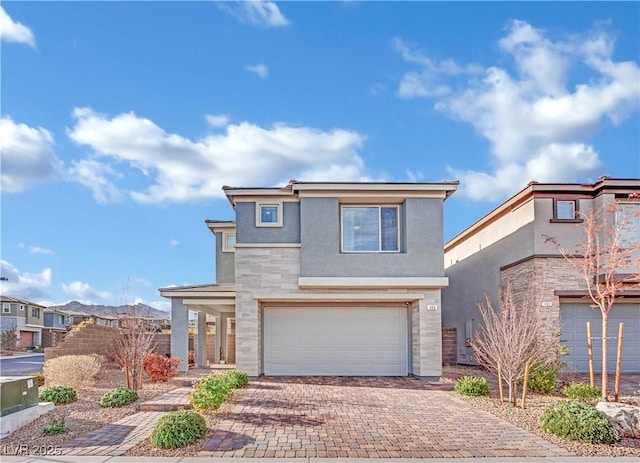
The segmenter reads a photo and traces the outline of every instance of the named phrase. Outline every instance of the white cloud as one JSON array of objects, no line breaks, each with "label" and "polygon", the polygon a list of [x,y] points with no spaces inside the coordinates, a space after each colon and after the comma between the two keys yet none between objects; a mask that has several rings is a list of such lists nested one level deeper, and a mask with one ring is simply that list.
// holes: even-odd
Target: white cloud
[{"label": "white cloud", "polygon": [[230,13],[240,22],[257,26],[270,27],[281,27],[289,25],[289,21],[280,11],[278,7],[274,2],[257,0],[245,0],[237,2],[217,2],[221,9]]},{"label": "white cloud", "polygon": [[10,16],[6,12],[2,6],[0,6],[0,39],[9,42],[24,43],[29,45],[35,49],[36,44],[35,37],[30,29],[19,22],[14,22]]},{"label": "white cloud", "polygon": [[108,165],[100,162],[94,159],[85,159],[78,161],[74,161],[68,173],[70,179],[87,187],[92,191],[94,199],[99,203],[105,203],[116,202],[122,198],[122,194],[114,184],[109,179],[109,177],[122,177]]},{"label": "white cloud", "polygon": [[80,281],[74,281],[68,284],[62,284],[62,288],[64,292],[74,297],[84,300],[107,299],[110,297],[110,293],[107,291],[100,291],[93,288],[88,284]]},{"label": "white cloud", "polygon": [[221,185],[244,186],[284,185],[289,179],[350,181],[367,180],[364,164],[357,151],[366,139],[357,132],[340,129],[325,131],[308,127],[297,127],[281,124],[266,128],[247,122],[229,125],[224,133],[208,135],[194,140],[179,135],[166,132],[150,120],[128,113],[118,115],[112,118],[94,112],[88,108],[74,110],[75,124],[67,133],[75,143],[89,146],[105,163],[112,160],[114,171],[117,163],[124,163],[139,170],[149,179],[150,185],[146,190],[136,190],[129,193],[134,200],[143,203],[170,201],[188,201],[222,196]]},{"label": "white cloud", "polygon": [[268,71],[269,73],[267,66],[263,64],[258,64],[256,65],[249,65],[245,66],[245,70],[246,70],[255,74],[261,78],[266,78],[268,75]]},{"label": "white cloud", "polygon": [[46,254],[51,255],[53,254],[53,250],[34,245],[28,245],[23,243],[19,243],[18,246],[23,249],[28,249],[31,254]]},{"label": "white cloud", "polygon": [[160,300],[156,301],[150,301],[147,305],[158,310],[169,312],[171,311],[171,302],[166,300]]},{"label": "white cloud", "polygon": [[1,117],[0,122],[0,156],[2,168],[0,176],[2,191],[12,193],[24,191],[33,183],[55,179],[61,177],[62,173],[63,163],[55,154],[53,148],[54,141],[50,132],[41,127],[33,128],[23,124],[18,124],[8,117]]},{"label": "white cloud", "polygon": [[169,245],[172,246],[176,246],[180,245],[180,241],[176,239],[173,239],[169,241]]},{"label": "white cloud", "polygon": [[41,299],[48,297],[47,291],[51,284],[51,280],[52,272],[51,268],[44,268],[40,273],[22,272],[6,260],[0,260],[0,274],[7,281],[0,281],[0,293],[5,295],[36,302]]},{"label": "white cloud", "polygon": [[226,127],[228,124],[230,120],[229,116],[222,114],[218,115],[206,115],[205,118],[208,124],[213,127],[217,128]]},{"label": "white cloud", "polygon": [[[522,21],[512,21],[506,35],[498,43],[499,49],[513,60],[515,71],[511,74],[507,69],[496,66],[485,68],[482,78],[450,79],[445,83],[444,77],[455,75],[457,70],[474,68],[438,64],[400,43],[395,46],[407,62],[418,64],[423,70],[406,72],[399,86],[399,97],[433,97],[436,109],[451,117],[468,123],[490,142],[493,171],[462,171],[453,167],[449,171],[461,178],[461,194],[477,200],[499,200],[520,189],[530,181],[549,182],[575,181],[579,178],[597,177],[602,166],[597,149],[586,142],[600,129],[603,118],[607,118],[616,125],[637,108],[640,97],[640,71],[636,62],[615,62],[612,57],[615,41],[603,31],[582,36],[573,35],[564,40],[552,41],[545,33]],[[588,68],[589,72],[581,70],[571,73],[579,65]],[[568,85],[573,79],[579,79],[577,85]]]}]

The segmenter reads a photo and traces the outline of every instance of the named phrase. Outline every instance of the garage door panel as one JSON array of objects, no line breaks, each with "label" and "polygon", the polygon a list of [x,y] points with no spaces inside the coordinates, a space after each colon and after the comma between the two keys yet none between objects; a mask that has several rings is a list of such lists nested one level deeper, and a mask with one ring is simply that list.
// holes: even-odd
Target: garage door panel
[{"label": "garage door panel", "polygon": [[408,352],[406,308],[319,308],[265,308],[265,347],[264,351],[265,373],[269,375],[355,375],[406,376],[408,369],[407,360]]},{"label": "garage door panel", "polygon": [[[574,368],[582,373],[588,371],[588,353],[586,329],[587,322],[590,321],[592,326],[592,341],[594,356],[594,367],[596,371],[601,369],[602,340],[600,338],[602,334],[600,309],[591,309],[588,304],[561,304],[561,340],[569,349],[569,354],[562,359],[569,364],[569,368]],[[609,326],[608,365],[614,370],[617,354],[617,344],[618,326],[620,322],[624,323],[624,330],[622,360],[622,368],[624,372],[640,372],[640,304],[617,304],[612,309],[609,315]]]}]

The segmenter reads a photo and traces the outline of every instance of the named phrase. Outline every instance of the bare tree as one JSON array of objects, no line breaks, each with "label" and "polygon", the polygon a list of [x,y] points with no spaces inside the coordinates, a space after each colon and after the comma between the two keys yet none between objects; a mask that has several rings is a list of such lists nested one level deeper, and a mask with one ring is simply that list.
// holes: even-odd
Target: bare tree
[{"label": "bare tree", "polygon": [[608,317],[617,297],[622,290],[640,286],[640,240],[638,240],[638,217],[640,217],[640,195],[632,194],[628,201],[607,203],[595,210],[591,208],[586,212],[577,212],[583,220],[581,226],[585,240],[576,244],[573,251],[563,247],[556,238],[544,235],[546,241],[553,243],[564,258],[570,262],[585,283],[589,297],[593,303],[593,307],[599,308],[602,316],[602,378],[601,391],[603,399],[607,397],[608,370],[607,366],[608,344]]},{"label": "bare tree", "polygon": [[511,404],[514,399],[514,386],[516,382],[524,378],[526,370],[534,364],[550,358],[553,350],[551,341],[545,338],[543,321],[537,309],[531,304],[524,302],[520,307],[514,301],[511,285],[509,284],[502,290],[500,311],[496,310],[487,296],[485,302],[478,305],[483,323],[472,340],[472,347],[478,363],[506,380],[508,384],[508,397]]},{"label": "bare tree", "polygon": [[[155,345],[155,330],[148,322],[148,313],[144,313],[134,303],[121,306],[127,309],[117,315],[120,330],[109,347],[108,353],[120,367],[124,369],[127,387],[134,390],[142,388],[145,357],[154,351]],[[125,295],[128,283],[122,288]]]}]

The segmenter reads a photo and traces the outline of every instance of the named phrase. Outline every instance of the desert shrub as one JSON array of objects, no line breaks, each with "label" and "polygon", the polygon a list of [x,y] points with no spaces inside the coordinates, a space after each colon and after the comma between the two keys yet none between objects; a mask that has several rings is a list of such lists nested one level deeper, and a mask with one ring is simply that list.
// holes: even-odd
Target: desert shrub
[{"label": "desert shrub", "polygon": [[248,377],[246,372],[238,370],[232,370],[216,375],[211,374],[203,378],[195,385],[195,389],[190,396],[190,402],[194,409],[201,411],[215,410],[224,402],[229,394],[233,389],[245,386],[248,382]]},{"label": "desert shrub", "polygon": [[601,396],[601,389],[593,387],[585,383],[575,382],[570,385],[563,388],[563,393],[569,398],[574,401],[586,403],[591,403],[597,401]]},{"label": "desert shrub", "polygon": [[195,412],[190,410],[182,410],[167,413],[159,419],[152,432],[151,439],[151,443],[154,447],[174,449],[185,446],[199,439],[205,434],[207,429],[205,420],[202,416]]},{"label": "desert shrub", "polygon": [[144,360],[144,369],[152,382],[156,382],[160,381],[165,382],[178,375],[178,368],[181,362],[180,357],[167,357],[156,354],[148,354]]},{"label": "desert shrub", "polygon": [[129,404],[137,400],[138,396],[136,391],[127,388],[121,387],[109,391],[102,395],[100,399],[100,405],[103,407],[121,407]]},{"label": "desert shrub", "polygon": [[230,370],[222,374],[229,376],[229,380],[233,383],[233,388],[242,388],[248,384],[248,375],[245,371],[237,370]]},{"label": "desert shrub", "polygon": [[582,403],[567,401],[560,401],[546,409],[541,419],[542,428],[547,432],[570,440],[577,440],[594,444],[614,444],[618,439],[618,434],[611,424],[602,413],[590,406]]},{"label": "desert shrub", "polygon": [[555,385],[558,373],[558,371],[555,365],[550,363],[541,362],[534,365],[529,374],[528,382],[527,386],[530,391],[543,394],[552,394],[555,390]]},{"label": "desert shrub", "polygon": [[488,395],[489,391],[489,384],[487,379],[483,377],[473,376],[463,376],[457,380],[454,386],[454,390],[459,393],[466,395],[473,396],[484,396]]},{"label": "desert shrub", "polygon": [[45,378],[44,373],[40,372],[30,372],[32,373],[28,373],[27,376],[32,376],[37,378],[38,382],[38,387],[43,387],[45,384]]},{"label": "desert shrub", "polygon": [[43,370],[48,386],[63,385],[70,386],[75,389],[81,389],[92,386],[100,369],[101,365],[98,355],[67,355],[47,360],[44,365]]},{"label": "desert shrub", "polygon": [[67,431],[67,427],[64,418],[60,420],[54,420],[48,425],[43,427],[42,431],[44,435],[55,435],[63,433]]},{"label": "desert shrub", "polygon": [[72,387],[64,385],[58,385],[56,386],[48,387],[41,392],[39,396],[40,401],[48,402],[52,402],[57,405],[70,403],[77,400],[77,393]]}]

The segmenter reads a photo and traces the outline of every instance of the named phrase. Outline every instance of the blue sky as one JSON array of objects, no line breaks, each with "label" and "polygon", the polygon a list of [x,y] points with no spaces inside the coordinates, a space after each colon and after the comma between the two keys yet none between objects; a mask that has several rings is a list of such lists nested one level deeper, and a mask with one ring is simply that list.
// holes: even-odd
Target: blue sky
[{"label": "blue sky", "polygon": [[214,241],[203,220],[234,218],[220,186],[273,186],[296,180],[462,181],[458,192],[445,203],[445,239],[454,236],[531,181],[590,182],[605,174],[614,177],[640,177],[640,2],[441,2],[90,2],[3,2],[0,8],[1,59],[2,239],[2,293],[50,305],[75,300],[105,305],[141,301],[165,310],[169,305],[156,293],[159,287],[214,281]]}]

